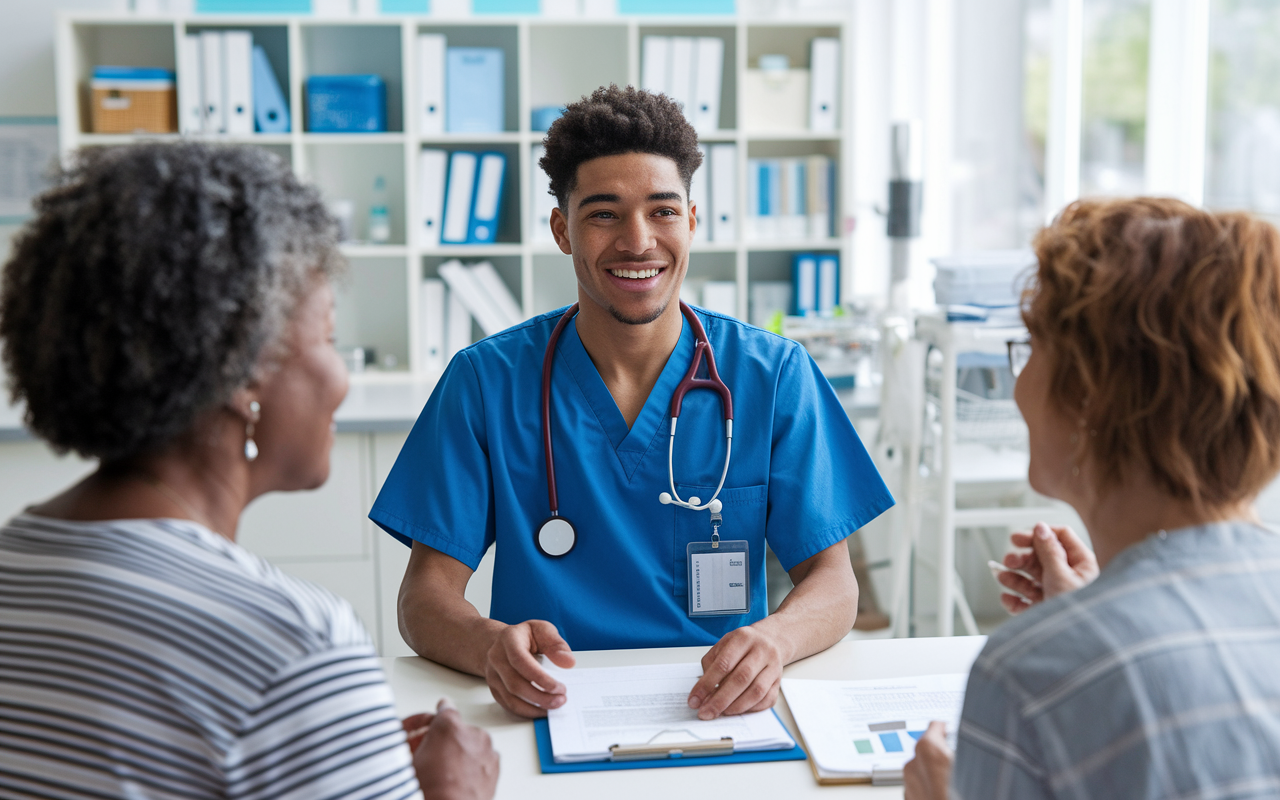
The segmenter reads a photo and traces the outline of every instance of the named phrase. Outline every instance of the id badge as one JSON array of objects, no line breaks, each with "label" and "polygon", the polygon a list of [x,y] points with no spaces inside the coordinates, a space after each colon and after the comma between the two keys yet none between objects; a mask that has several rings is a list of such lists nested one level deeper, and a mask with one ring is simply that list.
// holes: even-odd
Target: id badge
[{"label": "id badge", "polygon": [[749,542],[745,540],[726,541],[714,534],[711,542],[692,542],[687,545],[689,617],[746,614],[750,609],[749,556]]}]

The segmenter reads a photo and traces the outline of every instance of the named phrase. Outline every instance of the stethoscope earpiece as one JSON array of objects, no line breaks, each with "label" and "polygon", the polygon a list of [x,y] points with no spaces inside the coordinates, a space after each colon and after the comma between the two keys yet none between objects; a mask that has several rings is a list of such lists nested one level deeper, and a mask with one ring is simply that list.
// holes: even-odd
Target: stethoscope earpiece
[{"label": "stethoscope earpiece", "polygon": [[659,502],[664,505],[671,504],[672,500],[670,493],[666,492],[662,492],[659,496]]}]

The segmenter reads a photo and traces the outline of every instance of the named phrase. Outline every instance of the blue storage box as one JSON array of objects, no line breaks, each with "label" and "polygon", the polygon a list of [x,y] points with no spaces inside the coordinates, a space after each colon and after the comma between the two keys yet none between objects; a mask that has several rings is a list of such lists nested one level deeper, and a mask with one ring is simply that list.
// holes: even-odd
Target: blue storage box
[{"label": "blue storage box", "polygon": [[384,80],[379,75],[333,75],[329,76],[310,76],[306,82],[307,114],[309,132],[338,133],[367,132],[386,132],[386,92]]}]

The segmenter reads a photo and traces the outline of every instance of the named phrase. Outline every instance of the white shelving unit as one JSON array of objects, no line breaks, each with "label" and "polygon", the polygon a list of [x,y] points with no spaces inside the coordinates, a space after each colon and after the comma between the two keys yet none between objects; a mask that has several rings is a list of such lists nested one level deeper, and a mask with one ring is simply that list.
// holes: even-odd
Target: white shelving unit
[{"label": "white shelving unit", "polygon": [[[327,197],[355,202],[354,236],[362,238],[374,177],[384,176],[391,200],[391,243],[343,246],[352,265],[351,279],[340,289],[338,334],[341,345],[365,345],[396,357],[398,369],[369,371],[353,377],[356,381],[432,381],[419,354],[418,283],[450,258],[491,261],[530,317],[577,299],[572,262],[552,244],[533,241],[531,180],[533,150],[545,133],[529,129],[532,108],[566,104],[608,82],[638,85],[643,35],[718,36],[726,40],[720,130],[702,135],[702,141],[738,144],[738,241],[694,244],[687,280],[695,287],[708,280],[732,280],[738,284],[738,315],[745,319],[752,280],[789,280],[791,255],[800,250],[840,254],[843,287],[852,286],[852,250],[845,223],[853,208],[850,121],[852,74],[850,23],[846,20],[755,21],[732,17],[626,17],[598,19],[484,17],[441,19],[428,16],[331,18],[274,15],[166,17],[60,14],[57,25],[57,90],[62,152],[88,146],[114,146],[145,138],[176,139],[178,135],[144,136],[92,134],[88,132],[87,84],[95,64],[175,68],[179,36],[208,29],[249,30],[266,50],[290,102],[291,134],[200,137],[208,140],[263,147],[288,160],[299,175],[317,184]],[[497,243],[421,249],[410,232],[417,205],[417,152],[424,147],[498,150],[509,157]],[[444,32],[450,45],[502,47],[506,53],[506,131],[494,134],[422,136],[416,128],[416,37],[421,32]],[[836,133],[751,132],[742,129],[745,72],[764,53],[786,53],[794,67],[807,68],[811,38],[836,37],[842,42],[841,123]],[[746,159],[826,154],[837,163],[836,237],[816,241],[748,242],[745,233]],[[307,75],[376,72],[387,82],[388,133],[323,134],[304,131],[304,83]]]}]

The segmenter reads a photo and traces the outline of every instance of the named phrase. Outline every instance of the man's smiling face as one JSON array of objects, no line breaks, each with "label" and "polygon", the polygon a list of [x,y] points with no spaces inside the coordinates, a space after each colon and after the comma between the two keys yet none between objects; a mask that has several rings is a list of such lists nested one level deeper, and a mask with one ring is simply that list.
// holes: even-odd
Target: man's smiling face
[{"label": "man's smiling face", "polygon": [[575,186],[568,199],[563,221],[553,220],[552,227],[562,251],[572,255],[579,288],[579,303],[596,305],[622,323],[644,325],[658,318],[677,295],[687,270],[690,246],[696,221],[675,161],[667,157],[644,153],[627,153],[591,159],[578,166]]}]

